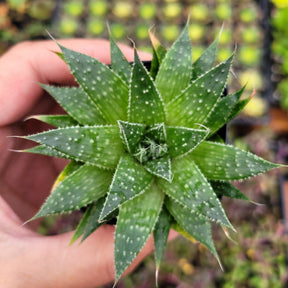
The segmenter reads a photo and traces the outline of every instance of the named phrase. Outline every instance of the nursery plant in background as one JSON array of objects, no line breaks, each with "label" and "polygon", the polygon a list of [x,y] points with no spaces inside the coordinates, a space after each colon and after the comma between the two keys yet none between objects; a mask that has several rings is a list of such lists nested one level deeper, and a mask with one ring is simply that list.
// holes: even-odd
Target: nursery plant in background
[{"label": "nursery plant in background", "polygon": [[196,61],[192,64],[192,49],[189,34],[189,22],[169,50],[165,49],[150,31],[150,36],[153,49],[153,58],[150,69],[146,68],[139,58],[136,48],[133,64],[129,64],[111,36],[111,68],[92,58],[59,45],[62,52],[58,54],[68,65],[79,85],[78,87],[58,87],[42,85],[66,111],[68,115],[39,115],[35,118],[53,125],[58,128],[25,137],[40,144],[24,151],[69,159],[71,160],[55,182],[51,194],[33,219],[53,214],[65,213],[85,207],[85,211],[71,242],[81,237],[82,242],[101,225],[116,219],[115,240],[115,255],[116,283],[141,250],[152,233],[154,237],[157,272],[171,227],[190,240],[195,239],[207,247],[220,263],[219,257],[213,242],[210,223],[215,222],[228,233],[228,229],[234,230],[223,209],[219,199],[223,196],[248,200],[246,196],[232,185],[229,181],[245,179],[281,166],[267,161],[255,155],[225,144],[217,132],[241,111],[249,100],[240,98],[245,88],[223,97],[234,55],[215,66],[218,38],[210,45]]},{"label": "nursery plant in background", "polygon": [[273,29],[274,27],[273,34],[273,43],[272,48],[274,56],[275,65],[275,69],[274,75],[278,81],[277,89],[280,95],[280,104],[284,109],[288,109],[288,76],[287,78],[288,72],[288,42],[287,38],[288,34],[287,30],[288,18],[288,4],[281,1],[274,0],[275,8],[272,19]]}]

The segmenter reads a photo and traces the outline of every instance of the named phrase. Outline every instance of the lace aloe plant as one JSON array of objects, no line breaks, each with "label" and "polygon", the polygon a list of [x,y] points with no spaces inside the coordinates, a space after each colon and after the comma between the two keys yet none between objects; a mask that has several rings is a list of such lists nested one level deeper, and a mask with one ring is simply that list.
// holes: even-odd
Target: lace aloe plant
[{"label": "lace aloe plant", "polygon": [[78,87],[57,87],[42,85],[67,112],[67,115],[46,115],[34,116],[39,120],[52,124],[58,128],[24,137],[41,144],[24,151],[69,159],[71,160],[56,181],[51,194],[33,219],[47,215],[67,212],[85,207],[85,211],[73,237],[72,242],[81,237],[82,241],[86,238],[102,224],[116,218],[115,239],[115,260],[116,282],[140,251],[152,233],[154,237],[156,262],[158,270],[171,226],[189,239],[195,239],[203,244],[219,259],[211,234],[211,222],[215,222],[225,228],[233,228],[222,207],[219,198],[223,196],[249,200],[229,182],[247,178],[280,166],[267,161],[255,155],[225,144],[218,135],[219,129],[240,112],[249,99],[240,99],[244,89],[223,97],[233,57],[215,66],[218,38],[209,46],[196,62],[192,63],[192,50],[187,24],[179,37],[167,51],[152,33],[150,36],[153,49],[153,59],[149,71],[140,60],[135,47],[134,64],[129,64],[117,45],[111,38],[111,66],[109,67],[90,57],[59,45],[62,52],[60,56],[68,65],[79,85]]}]

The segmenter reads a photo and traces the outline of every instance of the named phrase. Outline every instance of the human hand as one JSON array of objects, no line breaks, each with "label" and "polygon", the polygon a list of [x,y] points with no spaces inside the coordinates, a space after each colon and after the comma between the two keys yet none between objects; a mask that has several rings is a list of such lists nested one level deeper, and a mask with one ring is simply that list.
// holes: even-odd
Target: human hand
[{"label": "human hand", "polygon": [[[44,124],[33,121],[21,121],[30,115],[55,113],[61,109],[50,96],[43,93],[42,88],[36,82],[66,85],[75,85],[73,78],[65,64],[58,56],[51,52],[57,50],[57,45],[52,41],[39,41],[37,42],[26,42],[16,45],[0,58],[0,248],[1,252],[0,263],[0,286],[7,288],[28,287],[55,288],[76,287],[87,288],[101,285],[114,279],[113,249],[114,235],[114,227],[107,225],[102,226],[80,245],[69,245],[73,232],[48,237],[38,235],[34,230],[39,222],[34,221],[22,227],[22,223],[30,218],[37,212],[44,200],[48,195],[53,182],[66,163],[64,159],[55,159],[40,155],[14,153],[8,150],[19,148],[24,149],[26,144],[19,139],[6,137],[14,135],[26,135],[43,130]],[[104,63],[110,63],[109,42],[104,40],[80,40],[73,39],[60,41],[63,45],[96,58]],[[153,248],[153,240],[149,239],[146,245],[127,272],[132,270]],[[129,47],[120,46],[128,61],[133,61],[133,51]],[[149,60],[151,55],[141,54],[142,60]]]}]

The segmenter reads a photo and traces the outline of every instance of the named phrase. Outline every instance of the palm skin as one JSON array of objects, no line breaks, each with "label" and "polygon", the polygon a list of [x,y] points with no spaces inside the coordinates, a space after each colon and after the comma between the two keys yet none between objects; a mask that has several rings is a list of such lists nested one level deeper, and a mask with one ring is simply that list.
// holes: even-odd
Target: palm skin
[{"label": "palm skin", "polygon": [[[29,142],[9,136],[18,135],[25,135],[30,134],[35,131],[42,131],[47,128],[45,125],[32,120],[28,120],[24,122],[22,121],[11,125],[0,128],[0,155],[1,153],[0,172],[1,177],[0,179],[1,195],[17,213],[22,221],[28,220],[33,214],[39,210],[40,206],[48,195],[53,182],[65,164],[66,160],[39,156],[32,154],[16,153],[12,150],[27,148],[29,146]],[[58,108],[48,97],[46,97],[35,107],[35,111],[43,110],[46,113],[51,113]],[[30,227],[37,228],[37,221],[26,224]]]}]

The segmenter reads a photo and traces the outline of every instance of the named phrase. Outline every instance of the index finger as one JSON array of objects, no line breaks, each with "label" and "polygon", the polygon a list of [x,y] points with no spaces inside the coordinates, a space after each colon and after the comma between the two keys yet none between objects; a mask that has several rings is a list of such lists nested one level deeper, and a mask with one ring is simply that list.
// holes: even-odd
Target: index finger
[{"label": "index finger", "polygon": [[[45,41],[23,42],[13,47],[5,54],[0,59],[0,126],[7,125],[20,119],[29,112],[42,93],[42,88],[35,83],[54,83],[64,85],[70,85],[75,81],[67,66],[56,54],[50,51],[59,51],[59,48],[54,41],[50,40]],[[97,39],[69,39],[65,40],[60,40],[59,43],[66,47],[91,56],[106,64],[110,63],[110,45],[107,40]],[[129,61],[133,61],[133,49],[124,45],[119,45],[122,51]],[[142,53],[141,57],[145,60],[150,59],[150,54]]]}]

